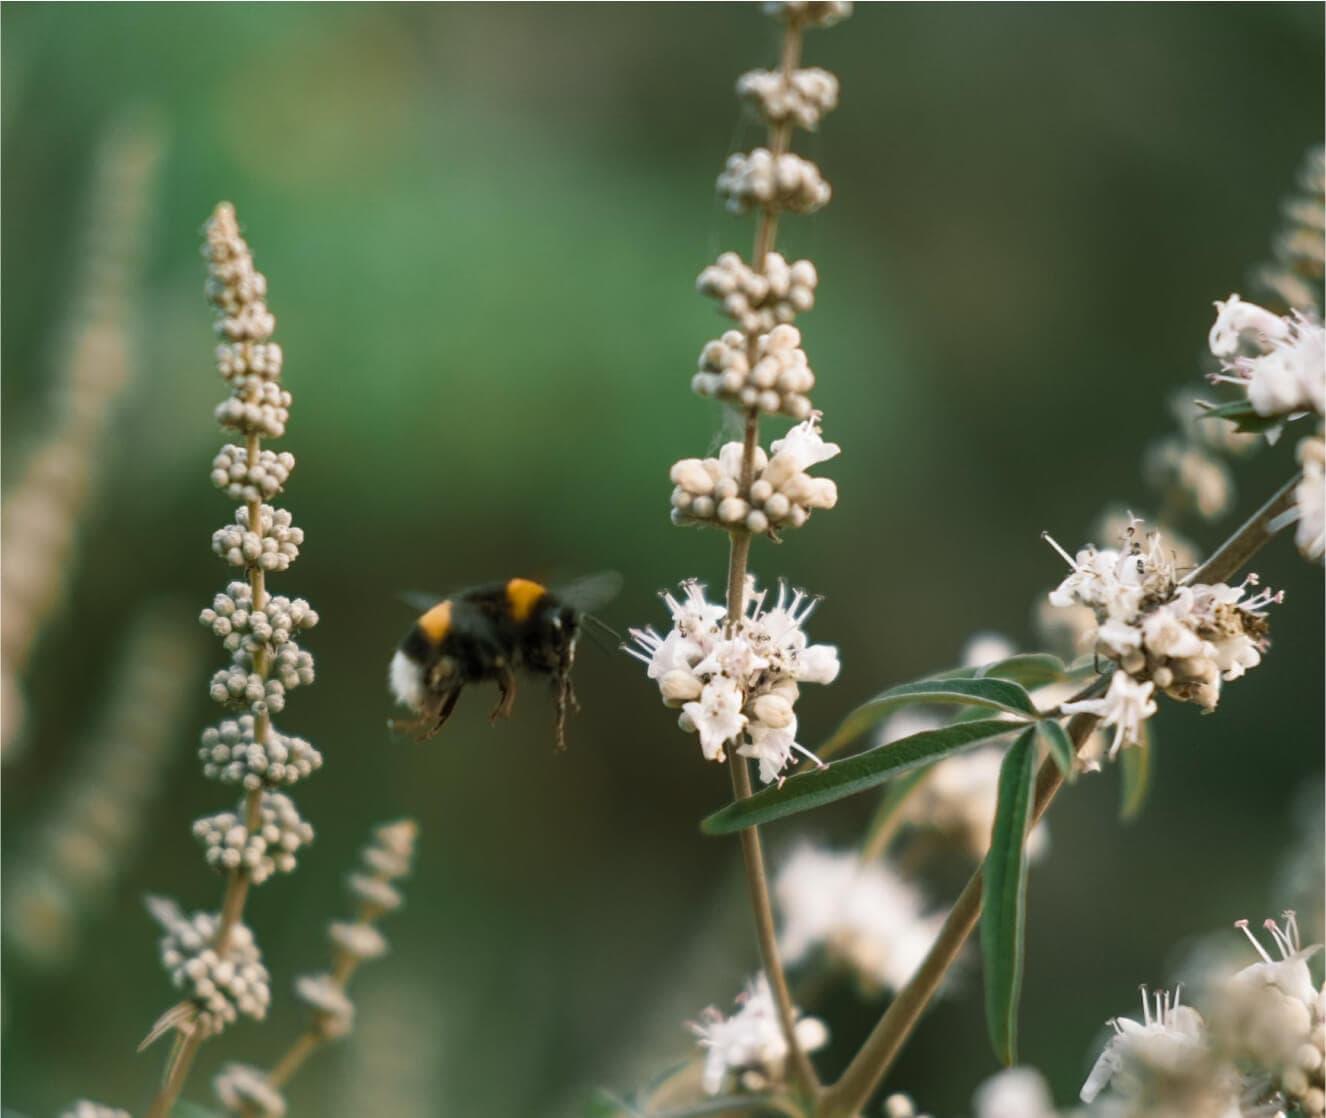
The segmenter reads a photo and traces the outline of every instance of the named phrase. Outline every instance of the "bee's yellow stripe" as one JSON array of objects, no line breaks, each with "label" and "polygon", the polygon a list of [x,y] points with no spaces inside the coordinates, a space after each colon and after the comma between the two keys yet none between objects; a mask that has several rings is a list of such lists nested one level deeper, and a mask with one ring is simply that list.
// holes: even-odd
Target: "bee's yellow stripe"
[{"label": "bee's yellow stripe", "polygon": [[451,617],[452,605],[450,601],[444,600],[431,608],[419,618],[418,625],[430,642],[437,645],[446,637],[451,625]]},{"label": "bee's yellow stripe", "polygon": [[537,603],[546,595],[547,591],[543,585],[527,579],[516,578],[509,581],[505,589],[513,620],[520,622],[527,620]]}]

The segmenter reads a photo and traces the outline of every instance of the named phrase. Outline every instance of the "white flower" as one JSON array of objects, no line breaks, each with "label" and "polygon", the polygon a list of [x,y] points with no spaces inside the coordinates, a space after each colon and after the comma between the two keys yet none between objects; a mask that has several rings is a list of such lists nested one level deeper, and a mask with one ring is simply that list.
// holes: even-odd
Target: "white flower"
[{"label": "white flower", "polygon": [[1172,999],[1168,991],[1154,994],[1155,1011],[1153,1015],[1145,985],[1142,989],[1143,1021],[1116,1017],[1109,1022],[1115,1032],[1093,1067],[1080,1092],[1081,1100],[1090,1104],[1112,1080],[1128,1069],[1129,1064],[1134,1062],[1165,1073],[1178,1073],[1201,1056],[1204,1042],[1204,1023],[1196,1010],[1181,1004],[1177,988]]},{"label": "white flower", "polygon": [[1012,1067],[1001,1071],[983,1083],[976,1091],[974,1099],[976,1118],[1057,1118],[1050,1090],[1043,1076],[1031,1067]]},{"label": "white flower", "polygon": [[[1209,339],[1212,353],[1224,359],[1225,374],[1211,379],[1230,381],[1243,387],[1256,413],[1263,416],[1280,416],[1309,410],[1321,416],[1326,398],[1326,334],[1321,325],[1298,314],[1282,318],[1234,295],[1227,302],[1217,303],[1218,315]],[[1239,355],[1240,338],[1250,333],[1257,356]]]},{"label": "white flower", "polygon": [[1326,441],[1320,433],[1300,440],[1297,452],[1303,471],[1303,478],[1295,490],[1295,506],[1274,528],[1296,520],[1295,541],[1299,551],[1309,561],[1321,562],[1326,551]]},{"label": "white flower", "polygon": [[680,723],[686,732],[698,732],[703,755],[710,760],[725,760],[727,743],[734,742],[740,755],[758,760],[762,782],[782,780],[782,772],[796,752],[814,758],[795,741],[797,725],[793,707],[801,682],[829,683],[837,676],[839,667],[836,647],[810,644],[802,628],[817,600],[781,585],[774,606],[766,610],[767,592],[757,592],[751,579],[745,590],[745,607],[731,634],[723,632],[724,607],[706,601],[701,584],[686,582],[683,602],[665,595],[675,626],[665,637],[650,628],[630,630],[634,645],[626,650],[646,664],[649,677],[657,680],[664,705],[682,708]]},{"label": "white flower", "polygon": [[1296,917],[1294,911],[1283,912],[1284,928],[1277,926],[1274,920],[1267,918],[1262,926],[1270,932],[1279,956],[1278,960],[1267,952],[1252,933],[1246,919],[1238,921],[1235,926],[1243,931],[1262,960],[1245,968],[1234,975],[1233,981],[1252,984],[1274,986],[1287,996],[1301,1002],[1310,1008],[1316,1005],[1318,997],[1306,960],[1321,949],[1321,945],[1312,945],[1305,949],[1301,947]]},{"label": "white flower", "polygon": [[[705,1010],[700,1021],[689,1025],[706,1054],[702,1085],[708,1095],[718,1095],[732,1073],[742,1074],[742,1086],[759,1089],[781,1081],[788,1050],[767,978],[762,972],[752,980],[737,1001],[741,1008],[729,1018],[712,1007]],[[827,1043],[828,1033],[822,1022],[815,1018],[799,1017],[794,1026],[798,1043],[806,1052],[815,1050]]]},{"label": "white flower", "polygon": [[744,731],[749,719],[741,712],[743,698],[736,682],[720,674],[704,685],[699,701],[689,702],[682,708],[699,734],[702,752],[707,760],[723,761],[727,758],[723,747]]},{"label": "white flower", "polygon": [[771,445],[771,461],[780,460],[786,462],[793,472],[803,472],[813,466],[836,457],[842,450],[837,443],[827,443],[821,437],[819,427],[820,413],[814,413],[810,418],[792,427],[782,439],[774,441]]},{"label": "white flower", "polygon": [[837,853],[807,845],[797,848],[778,872],[772,889],[781,919],[780,947],[789,965],[801,961],[821,946],[838,962],[847,965],[868,989],[898,989],[910,978],[933,942],[940,920],[923,915],[920,893],[880,862],[863,863],[856,851]]},{"label": "white flower", "polygon": [[1123,745],[1139,745],[1142,723],[1156,712],[1157,707],[1153,698],[1154,686],[1152,682],[1139,683],[1120,669],[1114,673],[1108,691],[1102,699],[1062,703],[1060,709],[1067,714],[1086,713],[1097,715],[1104,724],[1117,727],[1108,753],[1112,760]]}]

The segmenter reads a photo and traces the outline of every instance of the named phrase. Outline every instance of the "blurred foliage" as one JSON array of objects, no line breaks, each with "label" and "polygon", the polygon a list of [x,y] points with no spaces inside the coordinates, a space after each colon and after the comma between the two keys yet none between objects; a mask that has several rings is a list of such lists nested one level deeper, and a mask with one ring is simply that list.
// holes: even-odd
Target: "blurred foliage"
[{"label": "blurred foliage", "polygon": [[[423,824],[419,866],[387,960],[360,974],[360,1030],[291,1090],[296,1113],[552,1115],[576,1113],[599,1082],[624,1091],[685,1051],[681,1020],[732,996],[756,962],[732,841],[700,837],[697,821],[728,798],[727,773],[705,765],[626,657],[583,649],[569,752],[553,755],[549,702],[526,686],[512,722],[491,730],[477,696],[425,747],[388,736],[384,667],[410,617],[395,595],[519,574],[556,577],[613,567],[628,581],[606,619],[618,629],[662,619],[653,591],[689,575],[722,581],[724,539],[668,525],[668,464],[715,446],[718,411],[686,391],[696,353],[723,324],[692,290],[694,276],[721,248],[747,248],[751,224],[724,215],[710,188],[725,154],[758,135],[731,97],[738,72],[772,60],[776,29],[748,5],[6,5],[3,14],[3,465],[19,461],[43,415],[68,291],[76,280],[91,154],[118,114],[146,106],[168,125],[146,286],[135,301],[138,384],[123,411],[76,587],[34,661],[32,741],[3,785],[6,854],[43,818],[103,687],[120,633],[148,598],[172,590],[203,607],[228,576],[207,543],[231,506],[209,487],[216,380],[197,246],[201,222],[219,198],[233,200],[269,284],[295,407],[285,447],[299,459],[285,499],[308,538],[302,561],[273,588],[311,599],[319,682],[294,698],[283,723],[324,750],[327,767],[298,794],[319,838],[295,876],[258,889],[249,912],[276,981],[274,1014],[204,1050],[188,1094],[199,1102],[220,1059],[271,1059],[299,1020],[287,983],[323,957],[321,925],[338,907],[338,880],[369,823],[410,813]],[[780,547],[756,544],[755,569],[826,594],[811,631],[842,646],[840,683],[802,701],[802,724],[813,741],[880,688],[951,663],[971,628],[996,629],[1032,648],[1031,608],[1062,571],[1039,532],[1080,542],[1107,501],[1149,507],[1138,467],[1148,441],[1170,428],[1165,398],[1200,373],[1212,301],[1240,288],[1261,259],[1305,147],[1322,139],[1322,9],[1316,5],[1040,5],[865,5],[846,27],[812,37],[806,58],[840,74],[844,105],[806,146],[835,186],[835,203],[812,221],[788,222],[781,247],[817,261],[821,301],[803,322],[842,499]],[[1102,1021],[1131,1004],[1136,982],[1164,980],[1183,939],[1283,907],[1270,885],[1295,833],[1290,806],[1305,784],[1321,799],[1322,579],[1281,540],[1257,564],[1269,583],[1289,589],[1267,664],[1227,690],[1218,718],[1163,707],[1148,811],[1129,828],[1116,823],[1118,770],[1078,783],[1051,815],[1055,851],[1031,877],[1022,1057],[1048,1070],[1061,1101],[1074,1096]],[[140,896],[164,891],[193,909],[219,903],[188,823],[229,800],[192,762],[197,730],[210,718],[203,680],[145,851],[65,974],[5,973],[4,1103],[23,1114],[50,1114],[79,1094],[141,1108],[163,1058],[132,1049],[170,998]],[[973,955],[964,980],[923,1025],[892,1078],[937,1114],[959,1114],[990,1070]],[[774,854],[802,831],[848,839],[873,808],[866,798],[769,830]],[[878,1012],[843,988],[818,1007],[834,1026],[830,1072]],[[1288,475],[1291,443],[1239,467],[1243,516]]]}]

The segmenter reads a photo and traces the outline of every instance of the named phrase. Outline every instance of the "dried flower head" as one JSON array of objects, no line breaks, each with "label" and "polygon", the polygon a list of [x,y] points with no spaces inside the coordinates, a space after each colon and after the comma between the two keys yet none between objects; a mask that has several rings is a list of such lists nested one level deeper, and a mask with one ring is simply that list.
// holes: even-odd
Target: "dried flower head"
[{"label": "dried flower head", "polygon": [[815,163],[789,152],[776,155],[761,146],[748,153],[735,153],[729,157],[725,168],[717,182],[718,191],[725,196],[727,209],[732,213],[741,214],[753,209],[808,214],[817,211],[829,202],[832,192]]}]

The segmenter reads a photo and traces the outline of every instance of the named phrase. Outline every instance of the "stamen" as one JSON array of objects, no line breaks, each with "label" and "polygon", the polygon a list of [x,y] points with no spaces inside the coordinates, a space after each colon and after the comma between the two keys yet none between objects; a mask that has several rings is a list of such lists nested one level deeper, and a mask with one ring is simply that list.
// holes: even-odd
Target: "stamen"
[{"label": "stamen", "polygon": [[1286,934],[1294,948],[1296,953],[1300,948],[1301,942],[1299,929],[1297,923],[1295,910],[1286,910],[1282,912],[1282,917],[1285,921]]},{"label": "stamen", "polygon": [[828,763],[824,762],[812,752],[799,744],[794,742],[791,747],[802,754],[807,758],[814,762],[819,771],[826,771],[829,767]]},{"label": "stamen", "polygon": [[1144,1026],[1151,1026],[1151,1021],[1148,990],[1144,983],[1139,986],[1144,1017]]},{"label": "stamen", "polygon": [[1276,945],[1284,958],[1290,958],[1294,953],[1294,947],[1290,942],[1286,931],[1282,931],[1270,917],[1264,921],[1264,927],[1269,930]]},{"label": "stamen", "polygon": [[1069,555],[1048,533],[1043,531],[1041,534],[1042,539],[1049,543],[1052,548],[1058,552],[1072,569],[1076,570],[1080,570],[1074,558]]},{"label": "stamen", "polygon": [[1269,963],[1273,962],[1272,958],[1251,932],[1248,919],[1241,919],[1236,921],[1234,926],[1242,930],[1245,934],[1259,955],[1265,962]]}]

